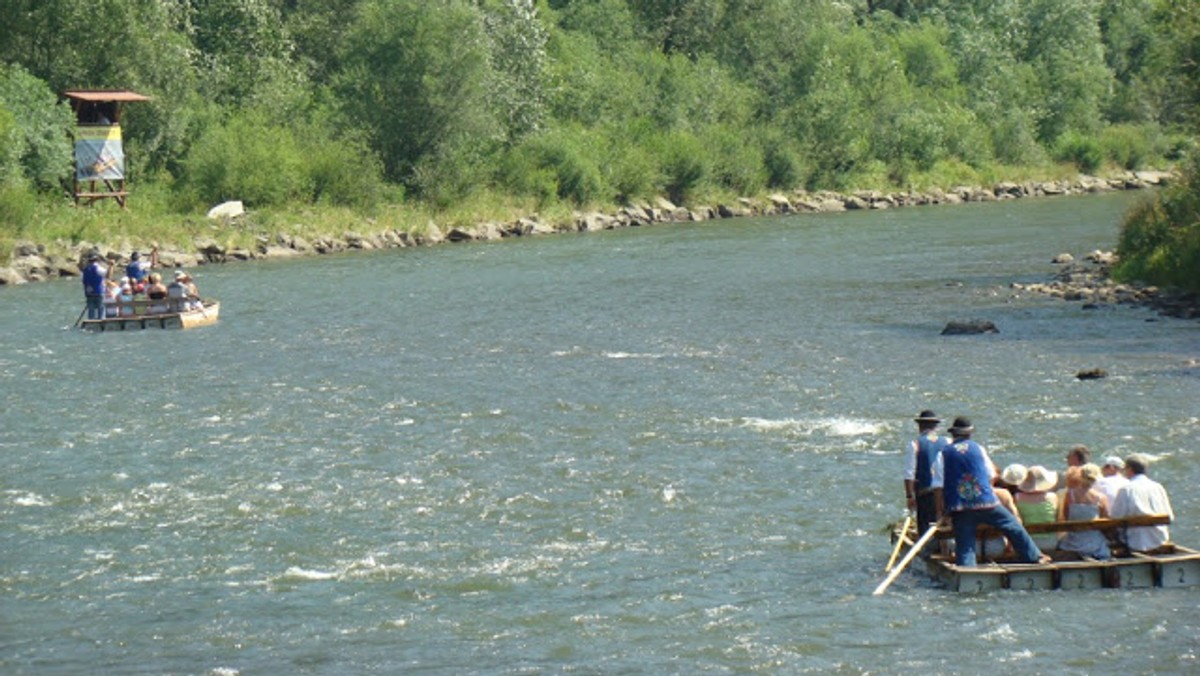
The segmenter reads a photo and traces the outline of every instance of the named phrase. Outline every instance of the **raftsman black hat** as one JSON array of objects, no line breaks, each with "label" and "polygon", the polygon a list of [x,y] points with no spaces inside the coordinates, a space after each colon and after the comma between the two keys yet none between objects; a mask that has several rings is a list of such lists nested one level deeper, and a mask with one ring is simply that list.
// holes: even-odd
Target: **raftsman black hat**
[{"label": "raftsman black hat", "polygon": [[971,422],[968,418],[960,416],[955,418],[952,425],[948,430],[951,434],[956,434],[960,433],[964,434],[968,434],[975,430]]},{"label": "raftsman black hat", "polygon": [[931,422],[936,423],[941,422],[941,419],[937,417],[935,413],[931,410],[926,409],[921,411],[919,415],[913,420],[916,422]]}]

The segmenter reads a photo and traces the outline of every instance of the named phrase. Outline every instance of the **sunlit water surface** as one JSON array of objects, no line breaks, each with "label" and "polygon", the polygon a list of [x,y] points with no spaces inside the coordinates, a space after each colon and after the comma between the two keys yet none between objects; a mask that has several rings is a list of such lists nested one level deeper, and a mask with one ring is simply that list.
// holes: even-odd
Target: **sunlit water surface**
[{"label": "sunlit water surface", "polygon": [[[952,595],[918,574],[905,574],[881,597],[872,597],[890,550],[883,527],[903,515],[899,453],[919,408],[971,416],[997,461],[1059,466],[1069,445],[1085,442],[1099,455],[1144,451],[1160,457],[1152,472],[1172,492],[1176,541],[1199,546],[1200,323],[1156,319],[1149,311],[1013,296],[1008,284],[1048,279],[1053,254],[1112,247],[1129,194],[864,213],[735,220],[197,269],[201,289],[223,301],[220,324],[196,331],[90,335],[68,330],[82,304],[77,281],[0,289],[0,448],[0,673],[115,673],[773,673],[1194,673],[1200,669],[1200,589]],[[994,320],[997,336],[940,337],[947,320]],[[1108,370],[1107,380],[1078,381],[1073,374],[1088,367]]]}]

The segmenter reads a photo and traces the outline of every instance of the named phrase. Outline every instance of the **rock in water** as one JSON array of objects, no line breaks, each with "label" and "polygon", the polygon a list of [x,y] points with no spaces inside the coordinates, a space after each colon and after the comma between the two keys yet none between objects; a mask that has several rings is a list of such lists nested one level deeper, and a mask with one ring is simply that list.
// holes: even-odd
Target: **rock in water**
[{"label": "rock in water", "polygon": [[994,333],[999,333],[999,330],[993,322],[985,320],[970,320],[968,321],[952,321],[948,323],[942,331],[940,335],[970,335]]},{"label": "rock in water", "polygon": [[1106,378],[1108,374],[1107,374],[1106,370],[1099,368],[1082,370],[1076,373],[1076,378],[1081,380],[1100,379]]}]

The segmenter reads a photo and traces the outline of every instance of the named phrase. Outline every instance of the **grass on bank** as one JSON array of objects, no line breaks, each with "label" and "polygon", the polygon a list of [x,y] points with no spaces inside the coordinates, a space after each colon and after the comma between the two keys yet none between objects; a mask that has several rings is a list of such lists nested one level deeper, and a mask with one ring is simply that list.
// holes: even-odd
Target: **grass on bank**
[{"label": "grass on bank", "polygon": [[[17,244],[34,243],[50,253],[72,257],[84,246],[101,246],[121,251],[146,250],[153,246],[189,250],[198,242],[213,241],[227,249],[253,249],[263,237],[274,243],[279,235],[308,239],[340,238],[351,232],[365,237],[396,229],[418,235],[434,224],[441,229],[487,222],[509,222],[536,214],[541,221],[558,227],[569,224],[574,213],[592,211],[611,213],[623,205],[600,201],[579,205],[567,200],[514,196],[487,189],[477,189],[464,198],[440,208],[423,201],[405,201],[401,195],[366,209],[322,204],[294,204],[257,208],[247,203],[247,216],[232,223],[208,219],[204,212],[182,209],[171,185],[161,182],[131,183],[127,209],[121,209],[114,200],[101,200],[90,206],[76,208],[68,197],[38,196],[26,188],[0,187],[0,266],[8,263]],[[990,166],[978,169],[958,160],[941,160],[927,171],[913,171],[900,177],[880,162],[860,168],[848,182],[855,186],[841,191],[872,190],[887,192],[946,190],[959,186],[989,186],[1002,181],[1067,180],[1079,175],[1073,164],[1047,164],[1039,166]],[[702,182],[689,192],[686,206],[729,204],[742,197],[761,198],[778,190],[762,189],[751,195],[738,194],[725,187]],[[1108,164],[1097,173],[1121,171],[1119,166]]]}]

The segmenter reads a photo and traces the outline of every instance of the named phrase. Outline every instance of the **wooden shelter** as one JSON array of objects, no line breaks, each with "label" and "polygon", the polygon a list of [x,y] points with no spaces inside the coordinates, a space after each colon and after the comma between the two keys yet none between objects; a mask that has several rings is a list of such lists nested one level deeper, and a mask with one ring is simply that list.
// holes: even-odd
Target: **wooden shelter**
[{"label": "wooden shelter", "polygon": [[125,103],[147,101],[148,97],[134,92],[122,90],[74,90],[63,93],[71,105],[76,117],[74,152],[75,160],[74,196],[75,204],[91,204],[100,199],[114,198],[122,208],[126,206],[127,195],[124,157],[120,123],[121,112]]}]

